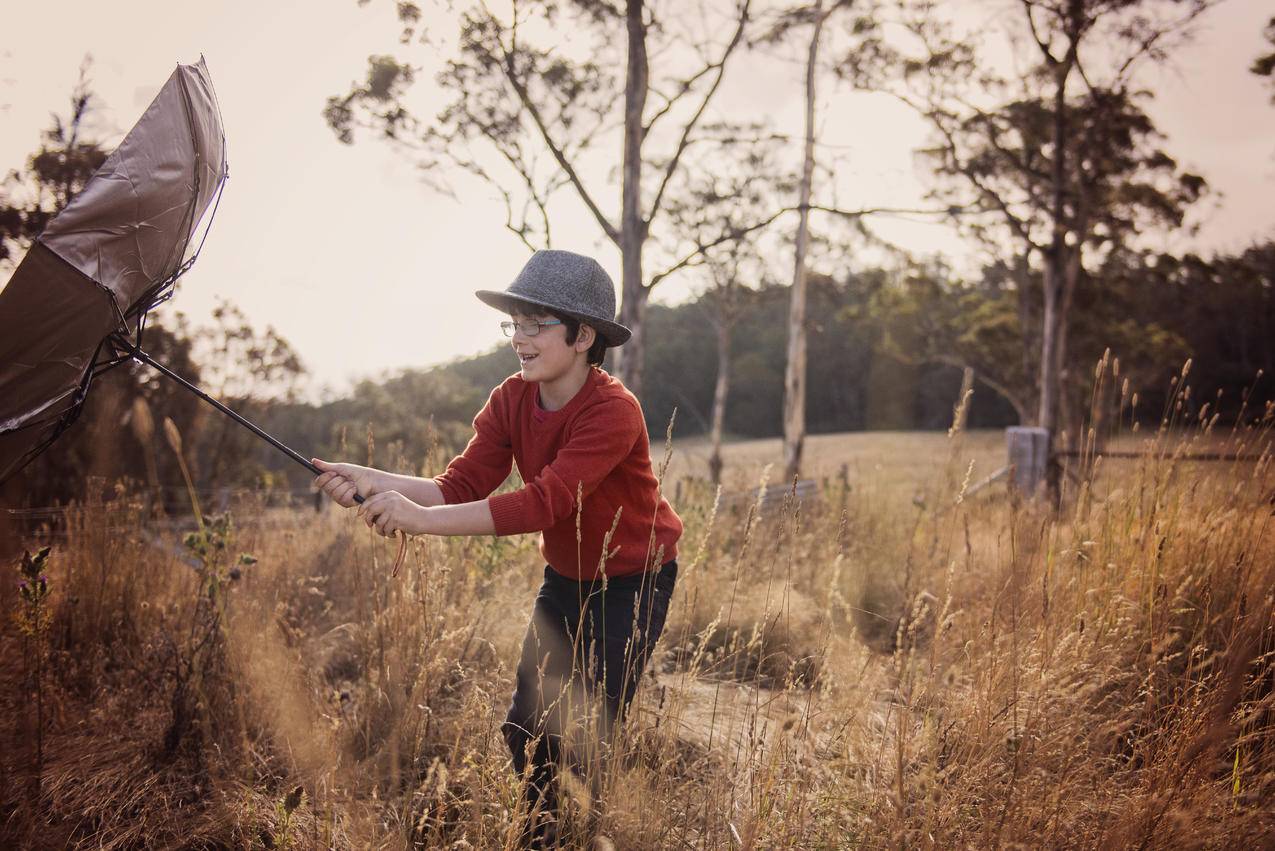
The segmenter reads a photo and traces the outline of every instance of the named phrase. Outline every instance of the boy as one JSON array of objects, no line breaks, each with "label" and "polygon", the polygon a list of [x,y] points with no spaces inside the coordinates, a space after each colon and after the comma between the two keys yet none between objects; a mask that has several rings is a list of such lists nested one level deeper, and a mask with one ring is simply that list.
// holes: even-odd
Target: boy
[{"label": "boy", "polygon": [[[474,420],[474,436],[441,476],[431,479],[397,475],[349,464],[314,463],[324,471],[315,484],[340,504],[351,508],[355,492],[367,498],[358,513],[382,534],[503,535],[539,531],[547,565],[524,641],[512,700],[502,731],[517,771],[524,777],[530,821],[526,837],[533,845],[553,843],[557,810],[555,780],[560,761],[583,761],[578,749],[570,747],[591,704],[598,704],[596,743],[605,751],[634,691],[664,624],[676,577],[676,545],[683,529],[680,519],[658,492],[640,403],[623,385],[600,368],[607,347],[623,345],[631,331],[616,322],[613,281],[595,260],[566,251],[537,251],[505,292],[478,291],[479,299],[511,316],[501,325],[519,359],[521,370],[496,388]],[[509,474],[511,461],[516,464],[525,486],[513,492],[490,496]]]}]

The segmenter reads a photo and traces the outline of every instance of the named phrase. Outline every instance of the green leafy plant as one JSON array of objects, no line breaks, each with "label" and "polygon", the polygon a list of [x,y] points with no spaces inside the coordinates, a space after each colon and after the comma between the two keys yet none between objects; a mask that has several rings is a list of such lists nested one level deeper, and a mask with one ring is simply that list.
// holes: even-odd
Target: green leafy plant
[{"label": "green leafy plant", "polygon": [[275,832],[270,837],[269,847],[276,849],[289,849],[293,847],[292,826],[293,813],[300,807],[304,800],[304,792],[303,787],[297,786],[275,805],[276,822],[277,826]]},{"label": "green leafy plant", "polygon": [[206,686],[210,676],[218,671],[224,662],[226,641],[224,622],[229,598],[227,586],[240,580],[244,569],[257,563],[257,559],[247,552],[231,558],[234,527],[232,515],[228,512],[202,519],[198,529],[187,534],[182,543],[194,557],[194,565],[199,577],[198,593],[189,638],[183,652],[178,654],[175,670],[176,685],[172,705],[172,722],[165,736],[164,750],[171,754],[189,729],[200,707],[209,707],[209,697]]},{"label": "green leafy plant", "polygon": [[256,564],[257,559],[246,552],[231,558],[234,529],[233,517],[229,511],[208,517],[203,514],[193,482],[184,458],[181,435],[172,421],[166,418],[164,422],[165,435],[178,460],[186,483],[197,528],[185,536],[182,544],[194,558],[193,565],[199,577],[198,592],[189,635],[184,647],[175,652],[174,678],[176,683],[172,699],[172,720],[164,738],[164,752],[173,754],[199,713],[210,711],[211,701],[207,682],[224,667],[226,641],[224,622],[228,600],[226,586],[241,579],[243,569]]}]

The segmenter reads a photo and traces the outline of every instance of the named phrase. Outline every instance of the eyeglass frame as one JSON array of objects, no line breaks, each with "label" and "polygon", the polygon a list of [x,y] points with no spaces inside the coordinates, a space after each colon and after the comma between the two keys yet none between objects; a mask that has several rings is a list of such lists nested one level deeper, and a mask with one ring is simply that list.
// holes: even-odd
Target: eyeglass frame
[{"label": "eyeglass frame", "polygon": [[[502,331],[507,338],[512,338],[517,330],[521,330],[525,336],[530,337],[538,336],[543,328],[564,324],[561,320],[555,319],[542,321],[540,320],[531,320],[530,322],[522,323],[509,320],[500,322],[500,327]],[[526,326],[535,326],[535,331],[528,331]]]}]

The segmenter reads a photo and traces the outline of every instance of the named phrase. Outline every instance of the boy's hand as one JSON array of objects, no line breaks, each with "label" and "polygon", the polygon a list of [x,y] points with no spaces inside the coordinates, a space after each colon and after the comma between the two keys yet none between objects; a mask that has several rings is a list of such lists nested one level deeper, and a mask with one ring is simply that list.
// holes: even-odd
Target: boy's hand
[{"label": "boy's hand", "polygon": [[377,471],[367,467],[344,463],[329,463],[313,457],[311,462],[323,472],[316,478],[312,486],[316,490],[322,491],[341,506],[348,508],[356,504],[354,498],[355,494],[360,494],[366,497],[377,490]]},{"label": "boy's hand", "polygon": [[428,509],[412,501],[398,492],[390,490],[379,493],[367,499],[358,509],[359,516],[363,518],[369,527],[375,527],[381,535],[388,537],[399,531],[412,535],[421,534],[426,531],[426,516]]}]

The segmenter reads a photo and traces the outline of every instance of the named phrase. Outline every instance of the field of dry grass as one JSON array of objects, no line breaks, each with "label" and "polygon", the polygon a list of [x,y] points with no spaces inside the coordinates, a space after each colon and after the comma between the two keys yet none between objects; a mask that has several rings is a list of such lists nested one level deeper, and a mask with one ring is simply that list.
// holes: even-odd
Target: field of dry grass
[{"label": "field of dry grass", "polygon": [[[1275,546],[1270,529],[1275,492],[1269,411],[1244,428],[1214,434],[1206,422],[1179,423],[1163,434],[1115,434],[1106,445],[1151,452],[1146,459],[1081,465],[1058,510],[1008,499],[1002,483],[968,497],[965,489],[1004,462],[1002,434],[861,434],[814,437],[807,446],[809,474],[824,483],[819,498],[796,505],[715,504],[698,444],[677,445],[664,480],[686,522],[679,581],[668,626],[601,796],[569,788],[573,843],[600,831],[619,848],[1133,847],[1180,848],[1268,847],[1274,842]],[[44,567],[48,596],[0,589],[4,644],[0,676],[0,846],[50,848],[510,848],[517,789],[498,730],[540,566],[532,539],[413,540],[399,577],[389,576],[395,548],[340,511],[263,511],[248,502],[183,545],[180,535],[148,536],[137,506],[127,498],[73,510]],[[727,447],[728,492],[754,486],[779,449],[766,441]],[[1187,463],[1173,454],[1202,444],[1261,454],[1258,461]]]}]

